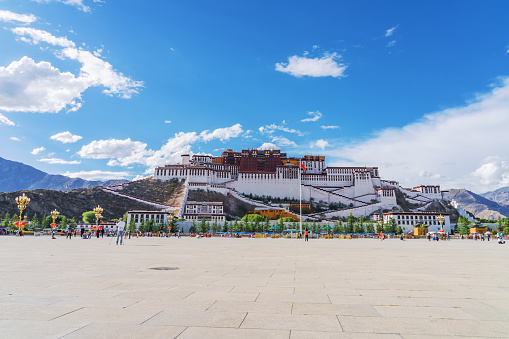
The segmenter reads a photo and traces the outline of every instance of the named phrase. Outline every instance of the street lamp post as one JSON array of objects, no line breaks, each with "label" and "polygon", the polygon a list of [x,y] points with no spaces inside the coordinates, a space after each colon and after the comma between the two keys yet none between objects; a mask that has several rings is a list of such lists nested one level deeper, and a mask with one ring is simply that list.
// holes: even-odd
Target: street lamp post
[{"label": "street lamp post", "polygon": [[23,195],[16,198],[15,199],[16,202],[20,211],[20,213],[18,225],[18,234],[21,234],[21,227],[24,226],[22,220],[22,214],[26,207],[30,201],[30,198],[26,197],[25,193],[23,193]]},{"label": "street lamp post", "polygon": [[60,213],[55,209],[50,213],[52,217],[53,221],[54,222],[50,225],[52,228],[52,239],[55,239],[54,234],[54,229],[57,225],[56,223],[56,219]]},{"label": "street lamp post", "polygon": [[102,208],[98,205],[97,207],[93,209],[94,213],[95,213],[96,221],[96,227],[97,233],[99,230],[99,221],[102,217],[103,208]]}]

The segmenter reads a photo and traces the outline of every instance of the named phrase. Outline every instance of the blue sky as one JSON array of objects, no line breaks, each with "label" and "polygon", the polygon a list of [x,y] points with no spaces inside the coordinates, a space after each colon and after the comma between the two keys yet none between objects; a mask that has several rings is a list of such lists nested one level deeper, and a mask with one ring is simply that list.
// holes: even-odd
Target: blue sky
[{"label": "blue sky", "polygon": [[484,4],[472,1],[424,1],[420,2],[382,1],[228,1],[34,0],[0,0],[0,156],[28,164],[52,174],[65,174],[89,179],[132,178],[149,175],[155,166],[177,162],[182,153],[204,153],[218,155],[226,148],[280,148],[291,156],[326,154],[328,165],[379,166],[382,178],[400,181],[402,185],[439,184],[444,188],[468,188],[480,193],[509,184],[508,134],[504,129],[509,123],[509,3],[497,0]]}]

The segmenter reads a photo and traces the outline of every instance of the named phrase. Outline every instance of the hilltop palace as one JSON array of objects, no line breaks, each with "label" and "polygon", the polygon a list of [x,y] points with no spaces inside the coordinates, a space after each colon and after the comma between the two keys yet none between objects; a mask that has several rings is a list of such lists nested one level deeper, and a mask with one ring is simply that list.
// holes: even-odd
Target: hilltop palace
[{"label": "hilltop palace", "polygon": [[[200,189],[211,190],[225,194],[232,194],[244,201],[255,205],[260,209],[273,207],[247,198],[246,195],[265,196],[275,198],[299,199],[301,193],[302,200],[319,202],[340,204],[347,207],[339,210],[331,210],[317,214],[306,215],[310,218],[323,218],[344,217],[351,214],[355,216],[366,216],[382,209],[390,209],[397,206],[395,188],[400,189],[408,201],[419,206],[413,213],[417,215],[411,220],[428,219],[418,215],[435,199],[448,199],[448,192],[441,191],[439,185],[425,185],[414,187],[413,189],[403,188],[395,181],[387,181],[380,178],[378,167],[325,167],[325,156],[316,156],[306,155],[301,158],[290,157],[278,150],[269,150],[245,149],[238,153],[228,148],[219,158],[208,155],[182,155],[180,164],[156,167],[153,179],[164,181],[175,179],[185,180],[187,189]],[[185,214],[185,202],[182,203],[180,215]],[[300,161],[306,170],[300,168]]]}]

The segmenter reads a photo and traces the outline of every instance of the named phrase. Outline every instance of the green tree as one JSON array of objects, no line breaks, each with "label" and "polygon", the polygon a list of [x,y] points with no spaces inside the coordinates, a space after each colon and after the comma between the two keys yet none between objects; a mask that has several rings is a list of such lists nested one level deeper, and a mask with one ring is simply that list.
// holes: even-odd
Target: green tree
[{"label": "green tree", "polygon": [[144,233],[147,232],[147,228],[146,227],[145,221],[142,221],[139,226],[138,228],[140,232]]},{"label": "green tree", "polygon": [[10,222],[10,216],[9,212],[6,212],[4,218],[3,223],[2,221],[2,226],[7,228],[8,226],[9,228]]},{"label": "green tree", "polygon": [[32,218],[31,223],[32,229],[37,230],[38,230],[39,226],[40,226],[39,224],[39,220],[37,216],[37,213],[35,213]]},{"label": "green tree", "polygon": [[67,227],[67,217],[63,216],[62,217],[60,221],[59,227],[61,230],[65,230]]},{"label": "green tree", "polygon": [[203,220],[199,223],[198,228],[200,233],[207,233],[209,229],[207,226],[207,224],[205,220],[206,219],[201,219]]},{"label": "green tree", "polygon": [[74,229],[76,229],[77,225],[77,223],[74,217],[72,218],[69,220],[68,219],[69,226],[73,228]]},{"label": "green tree", "polygon": [[91,211],[87,211],[82,214],[82,219],[84,223],[91,224],[95,224],[96,222],[95,212]]},{"label": "green tree", "polygon": [[213,234],[216,234],[220,227],[217,222],[216,220],[212,225],[211,228]]},{"label": "green tree", "polygon": [[501,216],[499,215],[497,219],[497,231],[501,230],[503,227],[503,222]]},{"label": "green tree", "polygon": [[470,227],[471,221],[464,217],[460,216],[458,220],[459,227],[459,231],[461,235],[466,235],[470,234]]},{"label": "green tree", "polygon": [[131,218],[131,219],[128,226],[128,231],[132,232],[132,233],[136,232],[136,225],[134,219],[135,218]]},{"label": "green tree", "polygon": [[197,233],[197,229],[195,221],[193,220],[191,225],[189,229],[189,233],[193,234]]},{"label": "green tree", "polygon": [[41,227],[44,229],[50,228],[50,224],[52,223],[52,219],[51,216],[44,216],[42,219],[41,223]]},{"label": "green tree", "polygon": [[346,227],[345,229],[346,233],[353,233],[354,229],[355,217],[351,214],[350,214],[347,219]]},{"label": "green tree", "polygon": [[233,226],[233,232],[240,232],[241,229],[240,228],[237,218],[236,218],[234,223]]},{"label": "green tree", "polygon": [[222,232],[226,232],[224,233],[228,232],[228,224],[226,220],[225,220],[223,224]]},{"label": "green tree", "polygon": [[340,228],[341,223],[339,222],[338,222],[334,224],[333,229],[334,230],[332,230],[334,234],[338,234],[342,232],[340,232],[341,230],[341,226]]},{"label": "green tree", "polygon": [[374,227],[372,222],[371,222],[367,224],[366,227],[366,233],[374,233]]},{"label": "green tree", "polygon": [[270,223],[268,219],[265,222],[264,226],[263,224],[263,230],[264,232],[268,232],[270,227]]},{"label": "green tree", "polygon": [[364,233],[364,228],[362,223],[360,222],[358,222],[354,224],[354,233]]}]

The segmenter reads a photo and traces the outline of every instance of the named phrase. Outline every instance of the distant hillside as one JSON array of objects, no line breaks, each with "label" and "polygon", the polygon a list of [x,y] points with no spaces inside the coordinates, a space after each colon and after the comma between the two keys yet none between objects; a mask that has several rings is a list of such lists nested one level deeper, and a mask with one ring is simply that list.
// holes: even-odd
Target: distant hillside
[{"label": "distant hillside", "polygon": [[493,191],[484,193],[485,194],[479,194],[483,197],[490,200],[502,205],[509,205],[509,187],[504,187]]},{"label": "distant hillside", "polygon": [[103,215],[105,219],[120,218],[127,210],[157,210],[156,208],[127,198],[121,197],[105,192],[98,186],[90,188],[82,188],[64,192],[53,190],[38,189],[31,191],[21,191],[4,193],[0,193],[0,219],[4,216],[7,211],[11,215],[19,212],[15,202],[15,198],[25,193],[31,200],[26,210],[30,219],[36,212],[40,221],[42,215],[49,215],[52,210],[57,209],[61,214],[69,218],[75,217],[77,221],[81,220],[83,212],[90,211],[99,204],[104,210]]},{"label": "distant hillside", "polygon": [[451,189],[449,192],[450,197],[458,203],[462,208],[471,213],[477,218],[492,219],[496,219],[500,216],[501,217],[505,217],[509,216],[509,206],[502,205],[496,202],[487,199],[481,196],[467,190],[463,189]]},{"label": "distant hillside", "polygon": [[97,186],[107,186],[126,182],[126,180],[110,180],[105,182],[99,181],[90,181],[78,178],[71,178],[60,175],[51,175],[37,169],[19,162],[11,161],[0,157],[0,192],[9,192],[21,190],[47,189],[63,191],[71,190],[77,188]]}]

